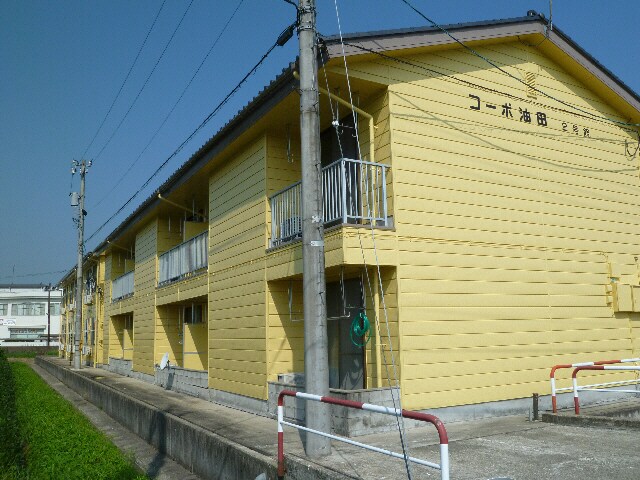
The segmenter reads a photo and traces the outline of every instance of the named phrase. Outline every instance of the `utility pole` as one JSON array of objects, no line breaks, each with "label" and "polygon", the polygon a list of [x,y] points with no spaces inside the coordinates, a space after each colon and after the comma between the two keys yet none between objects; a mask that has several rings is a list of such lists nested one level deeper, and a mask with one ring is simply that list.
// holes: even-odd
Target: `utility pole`
[{"label": "utility pole", "polygon": [[50,297],[51,299],[51,283],[49,283],[47,287],[45,287],[47,290],[48,295],[47,306],[47,347],[51,346],[50,345],[50,334],[51,316],[50,312],[51,304]]},{"label": "utility pole", "polygon": [[[305,392],[326,397],[329,393],[328,341],[327,335],[324,236],[321,178],[319,110],[319,96],[317,78],[317,60],[316,17],[315,0],[299,0],[298,13],[300,104],[302,191],[302,234],[303,274]],[[306,402],[306,427],[330,434],[330,411],[328,405],[318,402]],[[307,433],[305,447],[307,456],[315,458],[331,454],[331,447],[329,438]]]},{"label": "utility pole", "polygon": [[79,162],[73,161],[72,173],[75,173],[77,168],[79,168],[80,178],[80,191],[79,198],[72,194],[72,207],[77,199],[78,213],[77,223],[78,229],[78,253],[76,275],[76,310],[75,315],[74,338],[73,366],[76,370],[81,368],[81,358],[80,343],[82,319],[82,270],[84,243],[84,217],[86,213],[84,209],[85,189],[85,177],[87,168],[91,166],[91,161],[87,162],[83,161]]}]

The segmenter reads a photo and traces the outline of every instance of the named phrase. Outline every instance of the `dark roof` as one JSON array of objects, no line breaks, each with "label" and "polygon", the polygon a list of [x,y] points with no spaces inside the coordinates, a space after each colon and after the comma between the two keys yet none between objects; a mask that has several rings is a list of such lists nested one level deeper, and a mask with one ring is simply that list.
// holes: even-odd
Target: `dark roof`
[{"label": "dark roof", "polygon": [[[270,108],[296,88],[297,82],[292,75],[296,64],[292,63],[254,97],[228,122],[202,146],[157,189],[97,246],[95,251],[100,251],[108,246],[108,241],[116,238],[121,234],[137,219],[145,215],[158,201],[158,194],[165,194],[182,184],[185,180],[186,173],[200,169],[214,156],[242,133],[261,116],[268,112]],[[494,32],[494,38],[517,34],[517,30],[508,30],[509,26],[522,27],[531,27],[523,33],[546,33],[555,40],[559,39],[602,73],[599,78],[627,100],[637,104],[636,108],[640,109],[640,96],[554,25],[552,31],[547,31],[548,23],[544,16],[534,11],[529,11],[525,17],[446,25],[441,28],[432,26],[355,33],[342,36],[345,41],[367,43],[377,46],[379,51],[385,50],[384,41],[392,41],[386,45],[400,45],[395,40],[422,38],[426,40],[438,35],[445,35],[442,29],[461,35],[465,32]],[[335,47],[341,43],[338,35],[323,38],[326,47],[334,47],[334,53],[329,52],[329,58],[336,56]],[[363,53],[354,49],[347,54]],[[405,48],[411,48],[420,45],[413,43]]]}]

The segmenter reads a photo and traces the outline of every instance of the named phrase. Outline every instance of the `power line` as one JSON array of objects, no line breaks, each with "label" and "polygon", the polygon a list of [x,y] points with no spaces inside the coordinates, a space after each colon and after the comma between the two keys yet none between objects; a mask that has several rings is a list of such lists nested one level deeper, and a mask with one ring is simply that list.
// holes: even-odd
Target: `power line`
[{"label": "power line", "polygon": [[[398,374],[393,351],[391,335],[389,324],[380,268],[375,240],[375,235],[372,221],[370,221],[372,239],[376,261],[377,270],[381,297],[390,351],[394,377],[398,391],[397,406],[395,397],[392,389],[390,390],[393,407],[402,410],[402,403],[399,391],[400,385]],[[353,97],[346,55],[345,51],[338,5],[337,0],[334,1],[340,40],[349,96],[349,102],[354,120],[355,134],[358,151],[358,157],[362,159],[356,112],[354,108]],[[409,448],[406,438],[406,433],[404,419],[401,415],[396,418],[405,467],[408,479],[412,480],[412,471],[409,452]],[[385,353],[383,355],[388,380],[389,378],[389,371]],[[369,284],[369,289],[371,294],[373,294],[367,271],[367,280]],[[376,313],[376,327],[380,333],[378,317]],[[361,240],[360,243],[361,251],[364,261],[364,252]],[[374,143],[374,138],[370,138],[370,142]],[[364,267],[365,271],[367,270],[365,261]],[[367,195],[367,202],[370,200]],[[358,232],[359,240],[360,236]]]},{"label": "power line", "polygon": [[[354,43],[344,42],[345,45],[376,55],[382,58],[428,72],[436,76],[448,79],[456,83],[470,86],[491,93],[503,96],[520,101],[530,102],[532,100],[520,97],[511,93],[500,90],[475,83],[465,79],[457,77],[434,68],[414,61],[410,61],[403,58],[395,57]],[[573,115],[592,120],[608,121],[606,117],[598,117],[586,112],[586,115],[562,108],[544,105],[557,111]],[[621,126],[619,127],[628,132],[636,132],[636,130]],[[636,124],[626,124],[632,126]]]},{"label": "power line", "polygon": [[240,0],[238,4],[216,38],[201,62],[176,101],[161,123],[143,149],[133,162],[129,166],[122,176],[117,181],[114,185],[93,207],[100,205],[118,186],[126,177],[132,169],[138,162],[156,137],[164,126],[180,102],[205,63],[222,36],[227,29],[229,25],[244,2],[244,0]]},{"label": "power line", "polygon": [[133,69],[136,64],[143,49],[149,37],[149,36],[155,25],[166,2],[166,0],[164,0],[161,5],[140,47],[121,85],[108,110],[91,140],[81,157],[86,159],[86,155],[105,123],[121,93]]},{"label": "power line", "polygon": [[638,127],[640,124],[620,121],[608,117],[595,114],[557,98],[529,84],[525,81],[512,74],[485,56],[484,56],[455,37],[446,29],[432,20],[419,10],[407,0],[399,0],[402,2],[429,23],[440,30],[457,43],[474,55],[484,61],[498,70],[498,71],[524,85],[528,88],[546,97],[574,110],[578,111],[590,117],[595,118],[619,125],[625,126]]},{"label": "power line", "polygon": [[[90,241],[97,234],[112,220],[128,206],[149,184],[168,163],[171,159],[175,157],[194,136],[212,119],[241,87],[248,79],[257,70],[276,47],[282,45],[282,33],[276,41],[259,60],[237,84],[213,110],[198,126],[164,161],[132,196],[112,215],[95,231],[86,239],[86,242]],[[282,32],[289,30],[293,31],[291,25]]]},{"label": "power line", "polygon": [[34,277],[50,275],[56,274],[65,273],[69,271],[68,269],[64,270],[54,271],[47,272],[33,273],[18,275],[8,275],[0,276],[0,279],[17,278],[21,278]]},{"label": "power line", "polygon": [[94,158],[94,161],[98,159],[106,148],[110,143],[126,119],[136,103],[149,81],[163,57],[168,48],[172,42],[186,15],[192,5],[194,0],[191,0],[184,12],[181,18],[164,47],[161,53],[151,71],[146,78],[142,86],[138,92],[124,115],[108,139]]}]

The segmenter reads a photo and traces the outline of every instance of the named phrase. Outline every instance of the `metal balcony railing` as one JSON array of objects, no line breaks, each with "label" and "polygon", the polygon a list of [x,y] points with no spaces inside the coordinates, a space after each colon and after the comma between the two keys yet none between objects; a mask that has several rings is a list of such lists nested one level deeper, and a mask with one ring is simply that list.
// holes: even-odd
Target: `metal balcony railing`
[{"label": "metal balcony railing", "polygon": [[158,285],[161,286],[184,278],[199,270],[208,268],[208,230],[177,246],[166,252],[159,257],[159,276]]},{"label": "metal balcony railing", "polygon": [[133,270],[113,280],[112,285],[112,301],[116,301],[133,295],[134,291],[134,272]]},{"label": "metal balcony railing", "polygon": [[[323,215],[325,225],[332,224],[359,224],[379,226],[389,226],[387,207],[387,184],[386,171],[389,167],[383,164],[342,158],[323,168],[322,173]],[[277,246],[285,242],[301,237],[302,229],[301,204],[301,182],[297,182],[270,197],[271,213],[271,247]]]}]

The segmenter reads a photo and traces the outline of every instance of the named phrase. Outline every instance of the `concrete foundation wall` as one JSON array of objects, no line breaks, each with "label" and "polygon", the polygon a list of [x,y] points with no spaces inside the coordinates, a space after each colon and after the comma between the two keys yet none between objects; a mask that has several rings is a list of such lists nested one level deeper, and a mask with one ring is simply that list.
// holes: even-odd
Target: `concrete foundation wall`
[{"label": "concrete foundation wall", "polygon": [[[91,402],[103,410],[114,419],[155,447],[205,479],[225,480],[230,479],[253,479],[262,473],[266,473],[268,478],[277,478],[275,460],[239,445],[232,443],[216,434],[189,423],[175,416],[157,409],[145,403],[132,399],[109,387],[96,382],[70,370],[62,368],[39,357],[36,362],[44,369]],[[295,471],[301,468],[292,463],[287,478],[314,478],[307,476],[295,476]]]},{"label": "concrete foundation wall", "polygon": [[[397,428],[396,417],[357,409],[330,405],[332,433],[347,437],[353,437],[375,433],[387,432]],[[381,388],[377,389],[349,390],[330,389],[330,396],[342,399],[394,408],[398,408],[399,389]],[[268,409],[271,416],[276,416],[277,403],[279,394],[282,390],[304,391],[303,387],[298,384],[289,383],[269,382],[269,400]],[[285,410],[285,417],[301,422],[305,421],[305,407],[306,401],[295,398],[287,397],[284,402]],[[415,422],[405,421],[405,426],[415,426]]]}]

